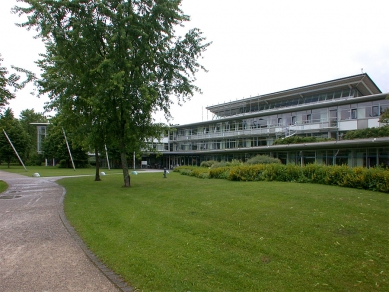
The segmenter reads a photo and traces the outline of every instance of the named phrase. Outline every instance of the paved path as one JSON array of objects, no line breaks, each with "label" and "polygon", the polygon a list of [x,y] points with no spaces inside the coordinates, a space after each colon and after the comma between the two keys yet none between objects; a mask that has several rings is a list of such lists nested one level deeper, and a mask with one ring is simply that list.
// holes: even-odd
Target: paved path
[{"label": "paved path", "polygon": [[[93,256],[80,241],[64,217],[62,204],[64,189],[53,181],[59,178],[34,178],[0,171],[0,179],[6,181],[9,186],[8,190],[0,194],[0,291],[89,291],[132,291],[124,283],[119,281],[115,275],[99,263],[93,262]],[[111,282],[107,277],[111,278]]]}]

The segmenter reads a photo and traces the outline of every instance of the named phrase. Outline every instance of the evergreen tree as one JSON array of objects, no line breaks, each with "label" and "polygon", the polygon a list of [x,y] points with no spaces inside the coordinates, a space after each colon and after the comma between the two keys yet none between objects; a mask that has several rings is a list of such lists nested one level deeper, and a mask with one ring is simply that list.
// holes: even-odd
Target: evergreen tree
[{"label": "evergreen tree", "polygon": [[25,160],[28,150],[30,146],[30,141],[28,136],[26,132],[23,128],[18,120],[14,116],[12,111],[9,107],[0,118],[0,127],[1,131],[0,138],[0,162],[6,162],[9,168],[11,162],[17,162],[17,157],[13,149],[5,135],[4,132],[5,131],[12,143],[22,160]]}]

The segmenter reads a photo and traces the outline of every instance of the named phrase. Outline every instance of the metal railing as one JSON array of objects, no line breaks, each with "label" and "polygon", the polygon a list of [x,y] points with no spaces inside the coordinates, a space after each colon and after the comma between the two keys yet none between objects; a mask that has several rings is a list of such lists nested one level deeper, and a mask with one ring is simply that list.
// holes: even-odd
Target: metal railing
[{"label": "metal railing", "polygon": [[270,125],[266,127],[258,128],[253,128],[241,129],[230,131],[210,131],[206,133],[199,133],[192,135],[181,135],[173,137],[172,141],[180,142],[184,141],[205,140],[219,138],[246,136],[262,136],[273,135],[278,136],[283,132],[286,136],[293,133],[319,130],[333,128],[337,128],[337,122],[334,123],[331,121],[326,120],[321,122],[309,122],[292,125],[285,126],[279,125]]}]

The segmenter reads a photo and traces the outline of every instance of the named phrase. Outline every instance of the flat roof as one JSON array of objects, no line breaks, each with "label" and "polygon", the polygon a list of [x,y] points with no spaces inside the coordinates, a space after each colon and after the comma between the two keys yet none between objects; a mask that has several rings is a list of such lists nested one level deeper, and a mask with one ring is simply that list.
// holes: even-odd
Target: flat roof
[{"label": "flat roof", "polygon": [[234,107],[243,107],[251,102],[258,101],[265,101],[289,98],[298,96],[300,97],[308,95],[317,94],[322,93],[326,91],[349,88],[355,88],[363,95],[373,95],[382,93],[378,87],[369,76],[367,73],[360,74],[351,76],[332,80],[295,88],[268,94],[255,96],[221,104],[206,107],[206,109],[214,113],[216,113],[223,109]]}]

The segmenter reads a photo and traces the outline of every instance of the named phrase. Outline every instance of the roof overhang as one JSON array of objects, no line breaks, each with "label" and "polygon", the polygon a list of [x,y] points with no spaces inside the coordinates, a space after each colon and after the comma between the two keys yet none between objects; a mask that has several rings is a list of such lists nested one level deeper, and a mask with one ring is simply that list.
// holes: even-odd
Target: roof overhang
[{"label": "roof overhang", "polygon": [[258,118],[275,114],[280,114],[290,112],[300,111],[312,109],[316,109],[342,105],[349,104],[351,100],[353,104],[354,103],[358,103],[370,101],[375,101],[385,99],[389,94],[389,93],[382,93],[378,94],[351,98],[338,99],[304,104],[266,110],[258,112],[246,113],[225,117],[227,118],[222,118],[200,122],[183,125],[175,125],[174,128],[179,129],[198,126],[211,124],[220,123],[233,120],[241,120],[250,118],[259,117]]},{"label": "roof overhang", "polygon": [[371,79],[367,73],[361,74],[328,81],[291,89],[263,95],[256,96],[239,100],[216,105],[206,107],[206,109],[214,113],[218,112],[224,109],[231,108],[244,107],[252,102],[258,101],[262,101],[264,102],[291,98],[299,96],[306,96],[314,94],[319,94],[325,92],[350,88],[355,88],[363,95],[373,95],[382,93],[381,91]]}]

